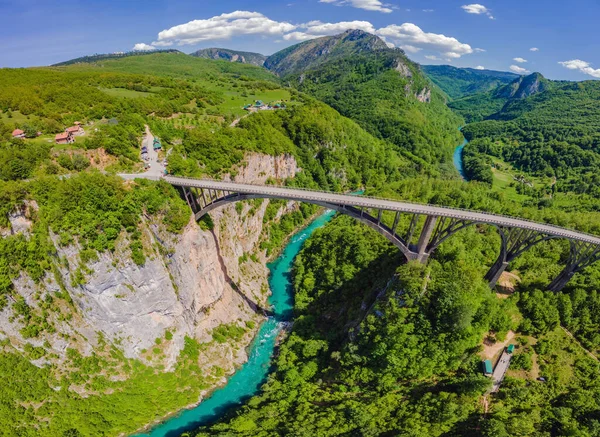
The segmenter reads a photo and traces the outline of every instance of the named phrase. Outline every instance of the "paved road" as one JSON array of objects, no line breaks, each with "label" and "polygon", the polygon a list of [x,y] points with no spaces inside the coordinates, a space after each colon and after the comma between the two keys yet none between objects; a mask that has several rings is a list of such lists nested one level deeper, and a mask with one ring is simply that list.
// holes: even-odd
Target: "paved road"
[{"label": "paved road", "polygon": [[[533,230],[542,233],[600,245],[600,237],[556,226],[534,222],[522,219],[487,213],[438,206],[418,204],[398,201],[325,192],[270,186],[256,185],[168,176],[162,178],[173,185],[233,192],[247,194],[259,194],[268,197],[309,202],[333,203],[339,205],[371,208],[452,218],[509,227]],[[146,177],[141,174],[137,177]]]},{"label": "paved road", "polygon": [[164,166],[158,161],[158,151],[155,151],[153,147],[153,142],[154,138],[147,125],[145,126],[146,131],[141,145],[146,146],[148,151],[149,161],[144,161],[149,163],[150,167],[143,173],[137,174],[119,174],[122,178],[130,180],[137,178],[141,178],[157,180],[164,174]]},{"label": "paved road", "polygon": [[504,378],[507,369],[508,369],[512,355],[504,351],[494,369],[492,377],[493,381],[493,384],[491,392],[497,392]]}]

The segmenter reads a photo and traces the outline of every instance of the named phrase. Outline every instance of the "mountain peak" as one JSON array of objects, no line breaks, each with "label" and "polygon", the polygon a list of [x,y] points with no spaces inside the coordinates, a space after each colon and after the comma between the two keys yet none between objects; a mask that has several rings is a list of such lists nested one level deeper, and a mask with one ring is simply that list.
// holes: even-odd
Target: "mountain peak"
[{"label": "mountain peak", "polygon": [[511,83],[498,89],[495,96],[511,99],[523,99],[535,94],[542,92],[548,89],[551,83],[539,72],[535,72],[525,76],[520,76]]},{"label": "mountain peak", "polygon": [[390,50],[385,42],[375,35],[358,29],[350,29],[340,34],[313,39],[294,45],[274,54],[265,61],[265,67],[281,76],[300,72],[309,69],[314,68],[323,63],[331,60],[361,53],[385,50]]}]

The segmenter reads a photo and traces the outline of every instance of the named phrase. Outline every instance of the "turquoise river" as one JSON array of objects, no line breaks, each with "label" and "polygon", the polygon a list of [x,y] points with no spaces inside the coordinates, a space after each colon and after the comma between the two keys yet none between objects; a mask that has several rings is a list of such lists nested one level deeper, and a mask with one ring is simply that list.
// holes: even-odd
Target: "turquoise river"
[{"label": "turquoise river", "polygon": [[275,347],[277,337],[286,321],[291,319],[293,307],[293,294],[290,273],[294,259],[302,247],[305,240],[317,229],[331,220],[336,211],[328,210],[313,221],[305,228],[294,235],[287,244],[279,257],[272,263],[268,265],[270,272],[269,284],[272,294],[269,299],[274,315],[268,318],[261,326],[258,333],[249,348],[249,360],[234,373],[228,380],[225,386],[216,390],[196,407],[186,410],[158,425],[145,434],[139,434],[135,437],[179,437],[182,433],[193,430],[202,425],[214,422],[227,411],[242,404],[250,397],[258,393],[270,372],[271,360]]}]

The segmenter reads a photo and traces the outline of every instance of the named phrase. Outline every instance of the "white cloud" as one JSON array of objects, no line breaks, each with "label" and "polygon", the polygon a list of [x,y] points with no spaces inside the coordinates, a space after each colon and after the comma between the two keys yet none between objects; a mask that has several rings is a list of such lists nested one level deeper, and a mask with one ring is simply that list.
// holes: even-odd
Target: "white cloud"
[{"label": "white cloud", "polygon": [[530,71],[522,67],[515,65],[511,65],[510,68],[511,71],[518,74],[525,74],[530,72]]},{"label": "white cloud", "polygon": [[149,51],[156,50],[156,47],[143,43],[138,43],[134,45],[133,50],[134,51]]},{"label": "white cloud", "polygon": [[409,53],[417,53],[422,50],[421,48],[410,45],[408,45],[404,44],[406,45],[401,45],[400,48]]},{"label": "white cloud", "polygon": [[558,62],[567,69],[576,70],[596,78],[600,78],[600,69],[595,69],[591,67],[590,63],[578,59],[573,60]]},{"label": "white cloud", "polygon": [[476,66],[475,69],[478,70],[485,70],[485,67],[480,65],[478,66]]},{"label": "white cloud", "polygon": [[481,48],[475,48],[474,51],[475,52],[479,53],[484,52],[486,52],[486,50]]},{"label": "white cloud", "polygon": [[430,60],[437,61],[441,61],[441,58],[438,57],[434,55],[426,55],[425,58]]},{"label": "white cloud", "polygon": [[[425,32],[413,23],[393,24],[377,29],[369,21],[346,21],[334,23],[325,23],[317,20],[299,24],[275,21],[258,12],[236,11],[205,19],[195,20],[161,31],[156,41],[150,45],[142,43],[136,44],[136,49],[147,50],[175,45],[191,45],[206,41],[223,40],[235,37],[251,36],[274,37],[275,42],[290,41],[302,41],[325,36],[338,34],[351,29],[358,29],[379,36],[390,47],[399,46],[411,54],[424,50],[430,55],[438,55],[448,60],[456,59],[468,54],[485,51],[478,48],[474,49],[468,44],[462,43],[455,38],[440,34]],[[339,0],[326,0],[326,2],[337,3]]]},{"label": "white cloud", "polygon": [[335,35],[351,29],[358,29],[370,33],[375,34],[376,30],[370,22],[364,21],[339,22],[337,23],[324,23],[319,20],[297,25],[298,31],[288,33],[283,36],[284,40],[291,41],[303,41],[324,36]]},{"label": "white cloud", "polygon": [[459,58],[464,55],[473,53],[473,50],[469,44],[462,43],[455,38],[446,36],[442,34],[429,33],[425,32],[413,23],[405,23],[401,25],[390,25],[378,30],[376,34],[388,38],[392,42],[402,47],[411,46],[409,47],[432,51],[443,55],[447,58]]},{"label": "white cloud", "polygon": [[324,3],[328,3],[333,4],[339,6],[344,6],[346,5],[365,10],[382,12],[383,13],[391,13],[392,11],[390,5],[384,3],[379,0],[319,0],[319,2]]},{"label": "white cloud", "polygon": [[530,51],[535,52],[539,51],[539,48],[535,47],[533,47],[529,49]]},{"label": "white cloud", "polygon": [[520,63],[525,63],[529,62],[525,59],[521,57],[520,57],[513,58],[514,61]]},{"label": "white cloud", "polygon": [[433,9],[423,9],[422,11],[426,13],[430,13],[436,11]]},{"label": "white cloud", "polygon": [[210,40],[219,40],[228,39],[234,36],[247,35],[258,35],[279,36],[296,29],[296,26],[286,22],[279,22],[272,20],[258,12],[236,11],[231,13],[227,13],[207,19],[195,20],[161,31],[156,42],[152,42],[154,46],[188,45]]},{"label": "white cloud", "polygon": [[479,15],[483,14],[487,16],[491,19],[495,19],[488,8],[483,5],[479,4],[471,4],[467,5],[464,5],[460,7],[466,12],[470,14],[474,14]]}]

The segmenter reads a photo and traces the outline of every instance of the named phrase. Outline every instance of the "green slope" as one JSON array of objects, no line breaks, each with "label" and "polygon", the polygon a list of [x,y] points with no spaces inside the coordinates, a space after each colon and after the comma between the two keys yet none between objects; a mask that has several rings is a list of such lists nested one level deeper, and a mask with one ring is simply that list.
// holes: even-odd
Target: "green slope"
[{"label": "green slope", "polygon": [[516,79],[520,76],[514,73],[489,70],[480,70],[469,68],[459,68],[447,65],[422,65],[421,67],[424,73],[452,99],[456,99],[471,95],[488,91],[509,83]]},{"label": "green slope", "polygon": [[[283,72],[296,72],[283,77],[284,81],[330,105],[346,116],[358,122],[361,126],[374,135],[395,145],[399,151],[422,165],[437,164],[449,161],[452,150],[460,141],[457,128],[462,121],[447,109],[444,98],[421,73],[417,65],[410,61],[401,50],[388,48],[379,38],[361,31],[350,31],[338,36],[323,38],[293,46],[271,57],[266,63],[268,68],[275,58],[279,69],[283,67]],[[305,57],[307,50],[314,55]]]}]

